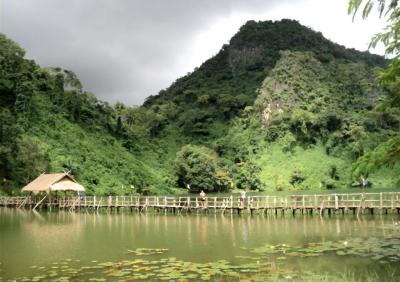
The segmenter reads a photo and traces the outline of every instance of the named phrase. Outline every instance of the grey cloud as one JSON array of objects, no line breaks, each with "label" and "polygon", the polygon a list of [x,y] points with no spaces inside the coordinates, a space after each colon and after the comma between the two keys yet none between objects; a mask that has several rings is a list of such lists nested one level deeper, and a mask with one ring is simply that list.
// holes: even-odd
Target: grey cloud
[{"label": "grey cloud", "polygon": [[[0,22],[0,31],[19,43],[27,52],[28,57],[34,59],[43,66],[57,66],[75,71],[82,81],[86,90],[94,93],[100,98],[111,102],[120,101],[130,104],[140,104],[147,96],[155,94],[185,72],[178,62],[182,54],[190,54],[191,45],[198,34],[212,27],[215,22],[235,12],[252,13],[270,8],[283,1],[247,0],[202,0],[113,0],[4,0]],[[197,66],[185,66],[186,70]]]}]

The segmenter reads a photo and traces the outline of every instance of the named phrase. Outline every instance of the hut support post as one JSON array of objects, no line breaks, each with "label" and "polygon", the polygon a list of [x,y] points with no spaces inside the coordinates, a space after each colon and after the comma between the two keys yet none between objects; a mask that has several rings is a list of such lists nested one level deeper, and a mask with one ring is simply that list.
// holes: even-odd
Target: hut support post
[{"label": "hut support post", "polygon": [[33,210],[34,210],[44,201],[47,196],[47,194],[34,206]]}]

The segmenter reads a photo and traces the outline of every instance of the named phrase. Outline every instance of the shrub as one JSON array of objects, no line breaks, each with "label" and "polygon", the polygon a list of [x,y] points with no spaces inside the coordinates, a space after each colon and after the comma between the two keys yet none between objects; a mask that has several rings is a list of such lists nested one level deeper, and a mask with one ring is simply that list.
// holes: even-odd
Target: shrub
[{"label": "shrub", "polygon": [[289,183],[294,186],[297,184],[301,184],[306,178],[302,173],[301,171],[297,170],[295,170],[291,176]]},{"label": "shrub", "polygon": [[206,147],[191,145],[187,145],[182,147],[180,151],[177,154],[175,160],[175,173],[177,177],[177,185],[182,188],[188,188],[193,192],[199,192],[200,190],[209,191],[224,191],[230,189],[231,185],[231,179],[228,173],[221,168],[216,154]]}]

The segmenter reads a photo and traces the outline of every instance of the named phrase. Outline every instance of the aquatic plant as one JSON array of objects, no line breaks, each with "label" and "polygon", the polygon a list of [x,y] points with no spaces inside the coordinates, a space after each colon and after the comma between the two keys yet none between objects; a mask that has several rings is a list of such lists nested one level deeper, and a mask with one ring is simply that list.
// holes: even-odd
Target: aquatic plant
[{"label": "aquatic plant", "polygon": [[[226,260],[219,260],[205,263],[186,261],[173,257],[156,258],[159,254],[164,254],[169,250],[162,248],[138,248],[134,250],[128,250],[127,256],[136,256],[137,258],[130,258],[119,261],[106,261],[101,262],[94,260],[86,266],[80,260],[68,258],[58,262],[54,262],[49,266],[42,266],[32,265],[31,269],[38,275],[31,277],[15,277],[16,281],[99,281],[116,280],[120,281],[145,280],[188,281],[192,280],[197,281],[280,281],[284,280],[293,281],[380,281],[379,277],[376,273],[367,271],[361,274],[349,271],[338,274],[330,273],[317,273],[310,271],[304,271],[291,267],[291,259],[298,257],[317,257],[330,254],[341,256],[355,256],[364,257],[384,263],[391,263],[400,262],[400,240],[394,233],[383,238],[374,237],[364,238],[351,238],[347,240],[313,242],[299,245],[281,244],[268,244],[254,248],[242,248],[246,254],[236,256],[237,262],[234,263]],[[395,281],[398,274],[396,269],[387,265],[388,281]],[[397,228],[396,224],[383,226],[387,228]],[[147,255],[148,259],[138,258]],[[0,274],[2,273],[0,263]]]}]

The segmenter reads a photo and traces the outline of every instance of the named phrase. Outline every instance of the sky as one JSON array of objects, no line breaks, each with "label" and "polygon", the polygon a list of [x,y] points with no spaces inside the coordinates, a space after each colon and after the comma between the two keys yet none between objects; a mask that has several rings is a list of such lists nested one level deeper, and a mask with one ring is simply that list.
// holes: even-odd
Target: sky
[{"label": "sky", "polygon": [[[0,31],[19,44],[26,52],[26,57],[34,60],[43,67],[59,67],[74,71],[83,83],[85,91],[93,92],[98,98],[114,103],[118,101],[131,105],[140,105],[149,95],[155,95],[161,90],[166,88],[178,78],[186,74],[217,53],[230,39],[247,20],[265,21],[264,20],[296,19],[302,24],[322,33],[329,39],[344,46],[364,51],[368,49],[368,43],[372,36],[383,29],[384,21],[373,14],[366,22],[358,16],[353,23],[352,17],[347,14],[347,0],[0,0]],[[384,46],[379,46],[370,53],[384,54]]]}]

